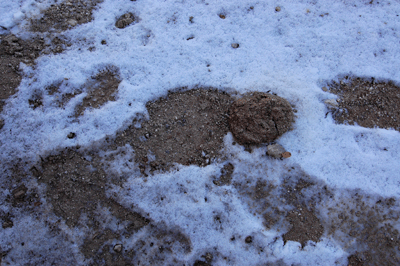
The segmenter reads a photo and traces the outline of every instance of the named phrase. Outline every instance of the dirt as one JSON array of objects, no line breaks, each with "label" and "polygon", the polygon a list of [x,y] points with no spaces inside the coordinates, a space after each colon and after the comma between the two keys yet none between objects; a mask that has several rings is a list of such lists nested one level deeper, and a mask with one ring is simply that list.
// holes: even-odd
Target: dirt
[{"label": "dirt", "polygon": [[142,175],[152,174],[156,171],[167,171],[175,163],[186,165],[195,164],[193,165],[204,166],[211,164],[218,156],[220,150],[223,146],[223,138],[229,130],[227,121],[229,104],[231,104],[232,100],[231,96],[224,92],[209,88],[210,89],[195,89],[191,90],[170,92],[165,98],[161,98],[153,102],[149,102],[146,106],[149,114],[149,120],[142,119],[140,126],[134,126],[140,121],[135,121],[125,130],[117,134],[115,144],[120,147],[130,144],[135,151],[135,160],[139,165]]},{"label": "dirt", "polygon": [[31,31],[36,32],[50,32],[53,30],[59,31],[58,32],[67,30],[72,28],[78,25],[90,22],[93,18],[92,16],[93,10],[97,4],[102,2],[102,0],[68,0],[57,5],[53,5],[42,13],[42,16],[31,20]]},{"label": "dirt", "polygon": [[[118,88],[119,84],[121,80],[118,73],[118,69],[114,67],[108,67],[107,69],[100,72],[93,77],[92,77],[85,83],[80,91],[87,93],[87,96],[85,96],[81,104],[78,105],[75,110],[75,116],[77,117],[83,115],[86,109],[99,108],[109,101],[115,101]],[[65,98],[68,102],[72,95],[64,95]]]},{"label": "dirt", "polygon": [[230,129],[238,143],[243,144],[258,144],[271,142],[289,130],[294,119],[292,108],[287,100],[271,94],[255,92],[239,99],[233,103],[229,110],[229,125]]},{"label": "dirt", "polygon": [[333,81],[328,84],[326,89],[332,93],[338,95],[339,99],[337,108],[332,108],[333,117],[337,123],[353,125],[356,124],[363,127],[373,128],[376,127],[388,129],[391,128],[395,130],[400,131],[400,102],[400,88],[392,82],[377,81],[373,78],[369,79],[357,77],[349,77],[339,80],[339,82]]},{"label": "dirt", "polygon": [[45,46],[44,40],[40,38],[36,38],[32,40],[23,40],[11,34],[9,35],[0,35],[0,73],[2,78],[0,80],[0,112],[2,112],[6,101],[11,95],[15,94],[16,90],[20,83],[21,79],[21,74],[19,69],[20,63],[28,64],[29,65],[33,64],[35,59],[38,57]]},{"label": "dirt", "polygon": [[231,184],[232,176],[233,170],[234,172],[234,167],[231,163],[227,163],[221,168],[220,175],[219,177],[214,177],[213,183],[218,186],[229,185]]}]

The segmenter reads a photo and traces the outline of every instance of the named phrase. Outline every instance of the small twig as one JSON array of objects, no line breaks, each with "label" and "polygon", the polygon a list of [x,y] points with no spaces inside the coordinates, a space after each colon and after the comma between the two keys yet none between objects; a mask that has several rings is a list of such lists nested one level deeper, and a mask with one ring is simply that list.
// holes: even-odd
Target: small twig
[{"label": "small twig", "polygon": [[4,29],[5,30],[9,30],[5,27],[0,25],[0,27]]}]

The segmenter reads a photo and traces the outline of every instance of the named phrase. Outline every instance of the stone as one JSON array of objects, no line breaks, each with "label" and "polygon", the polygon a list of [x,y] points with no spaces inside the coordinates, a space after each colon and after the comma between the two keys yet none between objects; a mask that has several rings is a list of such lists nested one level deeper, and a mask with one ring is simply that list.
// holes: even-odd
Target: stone
[{"label": "stone", "polygon": [[282,158],[282,154],[286,152],[286,150],[281,145],[277,144],[267,145],[267,155],[278,159]]},{"label": "stone", "polygon": [[278,96],[266,93],[254,92],[243,97],[234,102],[230,107],[229,112],[229,127],[234,137],[239,144],[253,144],[270,143],[286,132],[291,129],[292,122],[294,121],[294,116],[292,108],[288,101]]},{"label": "stone", "polygon": [[339,107],[339,105],[336,99],[329,99],[324,101],[326,105],[327,105],[332,108],[332,107],[335,108]]},{"label": "stone", "polygon": [[281,11],[281,7],[278,6],[275,8],[276,12],[280,12]]},{"label": "stone", "polygon": [[252,236],[247,236],[245,239],[245,243],[248,243],[246,244],[252,243],[253,239],[252,240]]},{"label": "stone", "polygon": [[70,139],[72,139],[76,137],[76,134],[72,132],[71,132],[66,136]]},{"label": "stone", "polygon": [[232,48],[236,49],[239,48],[239,44],[237,43],[233,43],[231,44]]},{"label": "stone", "polygon": [[119,17],[115,24],[116,27],[121,29],[126,27],[128,26],[137,20],[133,14],[129,12]]},{"label": "stone", "polygon": [[122,244],[116,244],[113,249],[115,252],[120,253],[122,250]]},{"label": "stone", "polygon": [[73,27],[77,25],[79,23],[74,19],[70,19],[66,22],[69,22],[67,23]]}]

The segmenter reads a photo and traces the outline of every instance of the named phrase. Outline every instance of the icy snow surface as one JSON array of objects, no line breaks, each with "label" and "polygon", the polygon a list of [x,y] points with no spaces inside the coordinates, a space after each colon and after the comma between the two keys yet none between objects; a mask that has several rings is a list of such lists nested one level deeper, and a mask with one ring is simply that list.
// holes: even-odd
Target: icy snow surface
[{"label": "icy snow surface", "polygon": [[[235,166],[233,181],[240,182],[241,177],[263,176],[278,186],[285,169],[293,166],[300,167],[305,173],[335,189],[355,189],[380,196],[400,198],[400,134],[396,131],[335,124],[323,101],[337,96],[320,90],[326,83],[342,75],[351,75],[392,80],[396,83],[400,82],[400,4],[396,1],[382,1],[376,5],[363,0],[321,1],[288,0],[284,1],[212,0],[173,1],[155,0],[150,1],[106,0],[95,9],[93,21],[78,26],[63,33],[73,43],[65,52],[38,57],[35,68],[21,64],[23,78],[16,95],[9,99],[2,114],[5,123],[0,136],[1,152],[0,159],[4,165],[16,157],[33,162],[40,160],[40,156],[59,147],[86,146],[116,132],[128,124],[137,114],[146,112],[145,103],[167,94],[168,90],[180,87],[211,86],[230,92],[269,91],[287,99],[297,111],[293,130],[284,135],[276,141],[292,153],[292,158],[277,162],[266,159],[264,146],[248,154],[240,145],[233,146],[230,132],[225,138],[225,147],[223,152]],[[254,265],[280,259],[287,264],[296,263],[304,265],[345,265],[348,254],[332,239],[324,235],[321,241],[301,249],[299,243],[290,241],[283,246],[282,233],[275,229],[265,230],[261,217],[253,214],[233,186],[222,186],[209,190],[210,176],[219,172],[222,162],[216,162],[206,167],[178,166],[179,170],[153,175],[146,180],[136,177],[140,172],[133,172],[123,186],[114,188],[106,193],[117,193],[120,201],[126,206],[134,204],[145,211],[156,222],[164,222],[171,227],[178,227],[190,237],[194,250],[182,260],[193,261],[192,254],[200,254],[209,247],[217,247],[219,253],[230,258],[231,263],[217,257],[213,264]],[[28,102],[34,92],[66,79],[71,87],[80,87],[91,76],[110,65],[119,68],[121,80],[115,102],[111,101],[99,109],[89,110],[78,120],[73,119],[76,97],[62,109],[49,104],[36,109],[30,108]],[[10,29],[13,33],[25,39],[32,34],[24,24],[29,17],[36,16],[53,1],[18,0],[0,2],[0,25]],[[43,245],[54,245],[55,237],[47,243],[48,230],[42,220],[21,216],[13,229],[0,229],[0,245],[4,250],[13,246],[13,253],[23,249],[15,244],[35,238]],[[122,29],[115,28],[116,18],[127,12],[133,12],[141,21]],[[230,242],[231,235],[252,235],[255,243],[264,248],[264,254],[250,247],[244,242]],[[58,248],[73,255],[84,264],[74,246]],[[213,219],[217,212],[224,221],[223,230],[216,228]],[[66,228],[63,236],[71,241],[80,234]],[[20,263],[28,262],[27,253],[21,251]],[[184,195],[176,193],[183,184],[188,193]],[[69,132],[76,132],[77,137],[73,139],[66,138]],[[25,226],[34,230],[34,234],[23,233]],[[156,200],[161,194],[168,199],[161,203]],[[362,133],[368,137],[357,142],[357,136]],[[1,200],[12,192],[3,191]],[[231,43],[239,43],[239,48],[233,49]],[[219,17],[220,12],[226,15],[225,20]],[[91,46],[97,47],[94,51],[87,50]],[[282,7],[280,12],[275,11],[276,6]]]}]

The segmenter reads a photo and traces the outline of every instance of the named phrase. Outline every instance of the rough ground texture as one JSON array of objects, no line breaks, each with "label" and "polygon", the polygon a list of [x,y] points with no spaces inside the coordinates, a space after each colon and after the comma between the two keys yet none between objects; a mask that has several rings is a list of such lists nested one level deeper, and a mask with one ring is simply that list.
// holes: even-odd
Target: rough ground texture
[{"label": "rough ground texture", "polygon": [[[83,115],[85,110],[89,108],[99,108],[109,101],[115,101],[115,97],[118,89],[119,84],[121,81],[118,74],[118,70],[113,67],[109,67],[109,68],[88,79],[81,90],[82,91],[87,93],[87,96],[85,96],[81,104],[76,107],[75,114],[76,117]],[[66,99],[68,99],[68,95],[66,95]]]},{"label": "rough ground texture", "polygon": [[357,124],[364,127],[372,128],[377,127],[386,129],[391,128],[400,131],[400,102],[400,88],[391,82],[378,82],[373,79],[367,79],[357,78],[346,78],[337,82],[334,81],[328,84],[329,91],[339,96],[338,104],[338,108],[333,110],[333,118],[339,123],[352,125]]},{"label": "rough ground texture", "polygon": [[139,128],[133,124],[117,136],[115,143],[119,146],[123,146],[128,143],[132,146],[135,151],[135,160],[138,163],[142,173],[146,175],[157,170],[163,171],[169,169],[173,163],[177,163],[185,165],[193,164],[203,166],[210,164],[214,158],[216,158],[223,144],[223,138],[229,130],[227,120],[228,108],[232,101],[231,97],[226,93],[212,89],[194,89],[194,90],[171,92],[164,98],[151,102],[146,105],[149,115],[149,120],[143,120]]},{"label": "rough ground texture", "polygon": [[21,80],[21,76],[19,70],[19,65],[21,62],[27,64],[33,64],[34,60],[38,57],[40,53],[45,47],[44,40],[40,38],[36,38],[32,40],[23,40],[11,34],[9,35],[0,35],[0,72],[1,76],[0,83],[0,112],[2,112],[5,101],[7,99],[16,92],[16,88],[18,87]]},{"label": "rough ground texture", "polygon": [[31,30],[35,32],[47,32],[53,30],[64,31],[73,27],[77,25],[89,22],[92,20],[92,11],[95,6],[103,0],[69,0],[58,5],[52,5],[51,7],[44,11],[42,17],[35,19],[31,19]]},{"label": "rough ground texture", "polygon": [[255,92],[251,94],[247,95],[233,103],[229,110],[229,127],[235,138],[240,144],[257,144],[270,142],[289,130],[294,119],[293,111],[289,103],[285,99],[271,94]]}]

